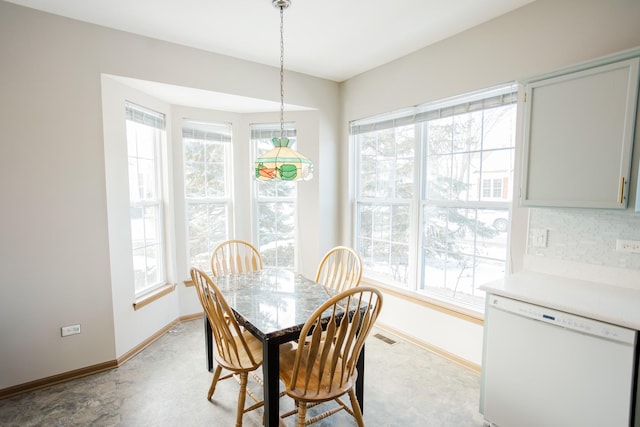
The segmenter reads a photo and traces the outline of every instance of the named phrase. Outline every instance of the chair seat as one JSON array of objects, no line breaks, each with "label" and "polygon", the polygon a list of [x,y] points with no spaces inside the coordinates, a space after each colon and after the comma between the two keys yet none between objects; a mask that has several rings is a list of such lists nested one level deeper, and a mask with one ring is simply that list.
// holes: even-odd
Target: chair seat
[{"label": "chair seat", "polygon": [[[302,360],[299,366],[299,372],[296,380],[296,384],[287,388],[286,394],[296,400],[303,400],[309,402],[321,402],[339,397],[345,394],[354,386],[357,376],[357,370],[354,370],[354,374],[351,378],[347,378],[349,372],[343,371],[339,358],[339,362],[333,374],[333,378],[326,369],[321,376],[320,373],[321,364],[317,362],[310,367]],[[291,384],[293,369],[297,350],[297,346],[290,345],[286,346],[282,345],[280,349],[280,378],[287,384]],[[311,374],[307,383],[306,381],[308,368],[311,368]],[[328,356],[328,360],[332,359],[333,350]],[[341,384],[341,376],[345,377]],[[311,392],[313,389],[315,393]]]},{"label": "chair seat", "polygon": [[[233,337],[234,342],[238,349],[238,356],[239,360],[235,358],[231,360],[225,360],[217,354],[215,357],[217,363],[226,369],[234,371],[250,371],[254,370],[261,365],[263,357],[263,351],[262,342],[249,332],[245,330],[241,333],[249,349],[250,355],[245,352],[239,336]],[[255,365],[251,361],[251,356],[255,362]]]}]

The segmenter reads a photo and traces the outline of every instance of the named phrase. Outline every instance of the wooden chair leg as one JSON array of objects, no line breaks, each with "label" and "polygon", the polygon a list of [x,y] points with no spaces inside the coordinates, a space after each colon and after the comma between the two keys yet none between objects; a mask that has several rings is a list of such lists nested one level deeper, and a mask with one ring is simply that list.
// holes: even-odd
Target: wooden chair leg
[{"label": "wooden chair leg", "polygon": [[360,406],[359,405],[355,392],[354,388],[351,388],[348,393],[350,398],[352,408],[354,415],[359,427],[364,427],[364,422]]},{"label": "wooden chair leg", "polygon": [[307,402],[296,402],[298,407],[298,418],[297,427],[305,427],[306,423]]},{"label": "wooden chair leg", "polygon": [[212,382],[209,390],[208,393],[207,399],[210,400],[214,392],[222,370],[222,368],[219,364],[215,370]]},{"label": "wooden chair leg", "polygon": [[248,373],[246,372],[240,372],[240,389],[238,397],[237,414],[236,423],[236,427],[242,427],[242,422],[244,411],[245,402],[247,385]]}]

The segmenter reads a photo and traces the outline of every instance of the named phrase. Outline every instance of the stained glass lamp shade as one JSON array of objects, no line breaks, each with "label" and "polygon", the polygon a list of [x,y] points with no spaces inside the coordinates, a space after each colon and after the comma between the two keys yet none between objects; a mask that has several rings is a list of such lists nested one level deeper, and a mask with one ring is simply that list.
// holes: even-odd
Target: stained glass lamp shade
[{"label": "stained glass lamp shade", "polygon": [[290,4],[290,0],[272,0],[273,6],[278,8],[280,13],[280,130],[281,128],[280,138],[272,138],[274,148],[266,153],[258,157],[255,161],[255,176],[257,180],[265,181],[272,180],[294,181],[303,180],[310,180],[313,176],[312,172],[313,166],[311,161],[301,154],[289,147],[290,142],[288,138],[284,136],[284,56],[283,15],[284,9],[288,8]]},{"label": "stained glass lamp shade", "polygon": [[295,181],[298,180],[310,180],[313,175],[313,166],[311,161],[301,154],[289,147],[289,139],[285,137],[271,139],[274,145],[273,149],[258,157],[255,161],[255,179],[264,181],[271,180]]}]

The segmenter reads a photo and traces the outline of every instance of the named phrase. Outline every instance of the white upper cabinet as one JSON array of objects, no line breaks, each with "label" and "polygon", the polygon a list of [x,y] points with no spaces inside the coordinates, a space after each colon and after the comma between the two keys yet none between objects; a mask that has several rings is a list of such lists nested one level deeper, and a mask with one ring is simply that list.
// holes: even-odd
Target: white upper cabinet
[{"label": "white upper cabinet", "polygon": [[638,88],[638,71],[640,59],[636,57],[621,61],[527,82],[524,104],[523,155],[522,184],[520,199],[522,206],[576,207],[625,209],[627,205]]}]

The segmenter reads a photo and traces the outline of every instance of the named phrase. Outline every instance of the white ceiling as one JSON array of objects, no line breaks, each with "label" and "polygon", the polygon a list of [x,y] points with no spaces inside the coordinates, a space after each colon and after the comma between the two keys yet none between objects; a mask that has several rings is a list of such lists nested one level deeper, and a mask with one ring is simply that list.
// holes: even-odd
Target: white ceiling
[{"label": "white ceiling", "polygon": [[[339,82],[403,56],[532,2],[534,0],[291,0],[291,5],[284,13],[285,69]],[[9,0],[13,3],[87,22],[264,64],[279,67],[279,10],[272,5],[270,0]]]}]

